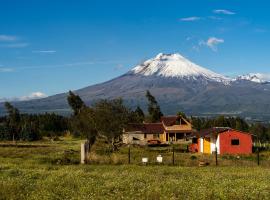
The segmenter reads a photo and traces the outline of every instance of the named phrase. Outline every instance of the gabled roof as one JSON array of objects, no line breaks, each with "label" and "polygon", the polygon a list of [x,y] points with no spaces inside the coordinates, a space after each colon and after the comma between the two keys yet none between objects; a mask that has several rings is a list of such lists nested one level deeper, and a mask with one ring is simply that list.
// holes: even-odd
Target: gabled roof
[{"label": "gabled roof", "polygon": [[164,128],[162,123],[141,123],[143,124],[135,123],[131,123],[133,124],[128,124],[128,125],[125,130],[126,132],[139,131],[143,133],[153,133],[160,134],[164,132]]},{"label": "gabled roof", "polygon": [[250,133],[237,130],[233,129],[229,127],[214,127],[212,128],[206,129],[199,131],[195,132],[191,135],[190,136],[190,137],[194,137],[197,136],[202,137],[209,136],[211,134],[218,134],[228,131],[236,131],[241,133],[250,135],[254,136],[254,135]]},{"label": "gabled roof", "polygon": [[179,116],[164,116],[162,117],[161,118],[162,123],[163,122],[165,126],[170,126],[174,125],[179,118]]},{"label": "gabled roof", "polygon": [[165,126],[170,126],[177,125],[178,122],[179,124],[179,120],[181,120],[183,124],[188,124],[186,125],[190,124],[187,120],[180,116],[165,116],[161,117],[161,123],[162,121]]},{"label": "gabled roof", "polygon": [[196,132],[193,134],[191,135],[194,136],[198,136],[202,137],[207,136],[211,134],[218,134],[232,129],[229,127],[214,127],[212,128],[206,129]]}]

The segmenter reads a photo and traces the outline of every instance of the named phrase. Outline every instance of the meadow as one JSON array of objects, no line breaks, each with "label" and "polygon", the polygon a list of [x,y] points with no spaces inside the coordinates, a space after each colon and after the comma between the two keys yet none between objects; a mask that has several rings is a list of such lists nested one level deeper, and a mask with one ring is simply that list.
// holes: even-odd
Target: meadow
[{"label": "meadow", "polygon": [[[66,137],[58,141],[53,141],[47,140],[35,142],[19,143],[15,147],[9,143],[0,143],[0,199],[117,199],[269,199],[270,195],[270,157],[268,152],[263,152],[260,167],[256,163],[256,155],[241,157],[227,156],[219,157],[219,165],[215,166],[214,157],[203,155],[178,152],[175,152],[175,165],[172,165],[172,151],[168,148],[151,148],[131,147],[131,164],[128,164],[128,147],[122,147],[117,153],[112,153],[105,147],[100,148],[99,145],[93,148],[90,164],[84,165],[79,164],[80,158],[80,146],[81,140]],[[160,153],[164,159],[164,164],[155,164],[155,158]],[[146,165],[142,165],[140,161],[143,156],[149,157],[150,164]],[[202,160],[207,161],[210,165],[203,167],[198,167],[198,162]]]}]

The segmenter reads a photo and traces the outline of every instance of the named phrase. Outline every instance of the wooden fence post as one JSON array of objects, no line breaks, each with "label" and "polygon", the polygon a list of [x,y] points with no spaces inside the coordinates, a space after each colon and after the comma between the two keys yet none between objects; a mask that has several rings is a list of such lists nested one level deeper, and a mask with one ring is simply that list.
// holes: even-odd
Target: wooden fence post
[{"label": "wooden fence post", "polygon": [[128,155],[128,164],[132,163],[131,162],[130,158],[131,156],[131,151],[130,146],[129,144]]},{"label": "wooden fence post", "polygon": [[218,152],[217,151],[217,147],[215,147],[215,162],[217,167],[218,163],[218,154],[217,156]]},{"label": "wooden fence post", "polygon": [[257,161],[258,167],[260,164],[260,158],[259,151],[259,147],[257,147]]},{"label": "wooden fence post", "polygon": [[174,166],[175,162],[175,150],[173,145],[173,150],[172,163]]}]

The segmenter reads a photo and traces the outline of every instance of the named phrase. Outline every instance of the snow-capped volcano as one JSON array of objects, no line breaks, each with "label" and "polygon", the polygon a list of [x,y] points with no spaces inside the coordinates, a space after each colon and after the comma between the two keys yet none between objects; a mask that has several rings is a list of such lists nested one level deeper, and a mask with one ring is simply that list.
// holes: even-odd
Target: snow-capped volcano
[{"label": "snow-capped volcano", "polygon": [[249,73],[251,74],[242,75],[237,77],[237,80],[246,80],[258,83],[263,83],[270,82],[270,78],[269,75],[258,73]]},{"label": "snow-capped volcano", "polygon": [[184,57],[179,54],[166,54],[160,53],[154,58],[150,59],[135,67],[130,72],[134,74],[139,74],[145,76],[153,76],[151,75],[166,77],[183,78],[196,80],[199,78],[203,78],[210,81],[220,82],[224,83],[228,83],[231,79],[202,67],[198,65],[193,63]]}]

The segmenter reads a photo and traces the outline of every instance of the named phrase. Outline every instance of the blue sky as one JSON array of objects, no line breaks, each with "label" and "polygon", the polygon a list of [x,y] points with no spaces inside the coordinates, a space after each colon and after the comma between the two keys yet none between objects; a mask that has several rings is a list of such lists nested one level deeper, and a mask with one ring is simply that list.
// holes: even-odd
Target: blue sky
[{"label": "blue sky", "polygon": [[0,0],[0,98],[23,97],[49,95],[76,89],[108,80],[124,73],[140,62],[161,52],[166,53],[179,53],[196,63],[217,72],[230,76],[252,72],[270,73],[270,16],[269,12],[270,2],[265,0],[236,0],[232,1],[224,0],[149,0],[145,1],[139,0],[130,1],[122,0],[107,1],[101,0],[77,1],[56,0]]}]

